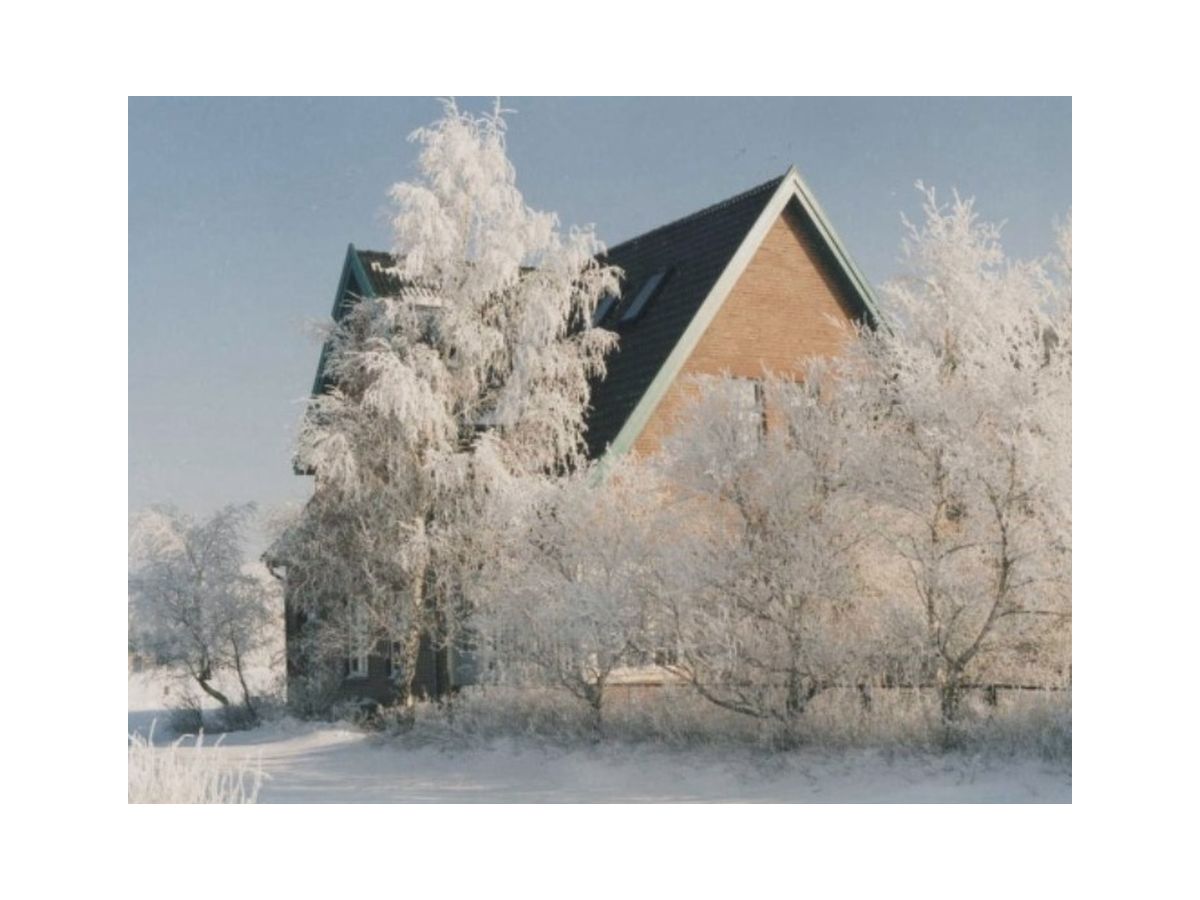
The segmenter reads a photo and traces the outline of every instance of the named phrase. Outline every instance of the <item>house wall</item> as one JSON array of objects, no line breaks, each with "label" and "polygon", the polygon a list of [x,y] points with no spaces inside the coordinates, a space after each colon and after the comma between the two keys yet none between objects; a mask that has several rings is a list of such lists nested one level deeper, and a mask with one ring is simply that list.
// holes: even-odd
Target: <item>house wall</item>
[{"label": "house wall", "polygon": [[689,376],[729,374],[741,378],[762,378],[764,367],[778,373],[799,373],[809,357],[838,355],[852,334],[849,308],[831,270],[818,251],[816,240],[808,233],[799,214],[789,209],[781,214],[635,442],[634,451],[647,456],[659,450],[665,437],[677,426],[696,387],[688,383]]}]

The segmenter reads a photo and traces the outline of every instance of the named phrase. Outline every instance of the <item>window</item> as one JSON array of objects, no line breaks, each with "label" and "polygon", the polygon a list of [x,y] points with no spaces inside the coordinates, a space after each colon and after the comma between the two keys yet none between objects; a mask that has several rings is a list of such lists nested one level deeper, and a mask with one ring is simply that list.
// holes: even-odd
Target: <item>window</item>
[{"label": "window", "polygon": [[732,421],[737,423],[740,431],[748,437],[757,439],[766,433],[767,421],[765,388],[761,380],[744,378],[718,376],[714,378],[708,377],[703,378],[706,391],[719,391],[723,397],[723,402]]},{"label": "window", "polygon": [[730,386],[733,393],[733,412],[739,424],[743,426],[747,435],[753,435],[756,439],[766,434],[767,426],[765,388],[761,381],[755,379],[732,378]]},{"label": "window", "polygon": [[402,679],[404,674],[402,662],[403,656],[403,647],[401,642],[397,641],[392,641],[389,645],[389,654],[387,660],[387,673],[388,677],[398,682]]},{"label": "window", "polygon": [[648,302],[657,292],[663,283],[668,273],[667,269],[655,273],[645,280],[626,308],[619,321],[622,325],[636,320],[642,313]]},{"label": "window", "polygon": [[679,654],[675,648],[660,648],[653,651],[654,664],[663,667],[676,666],[679,662]]},{"label": "window", "polygon": [[618,301],[619,297],[614,294],[605,294],[599,301],[595,309],[592,322],[593,326],[598,326],[610,313]]},{"label": "window", "polygon": [[347,677],[352,678],[367,678],[369,670],[369,629],[366,611],[361,603],[353,600],[350,605],[349,640],[349,649]]}]

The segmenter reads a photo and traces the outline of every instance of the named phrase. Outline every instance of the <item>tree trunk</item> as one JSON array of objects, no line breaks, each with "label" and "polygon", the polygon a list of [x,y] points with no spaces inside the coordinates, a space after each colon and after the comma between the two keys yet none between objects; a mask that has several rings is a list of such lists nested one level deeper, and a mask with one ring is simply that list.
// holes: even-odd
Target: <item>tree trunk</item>
[{"label": "tree trunk", "polygon": [[245,679],[241,652],[236,639],[231,641],[236,672],[243,695],[243,704],[251,721],[255,723],[258,719],[257,712],[252,702],[251,694]]},{"label": "tree trunk", "polygon": [[806,711],[807,705],[821,690],[821,685],[813,678],[806,680],[803,673],[794,668],[789,671],[787,685],[787,693],[785,703],[786,714],[789,719],[801,716]]},{"label": "tree trunk", "polygon": [[785,703],[786,714],[789,720],[803,713],[805,705],[800,673],[794,667],[788,674],[787,691]]},{"label": "tree trunk", "polygon": [[957,726],[961,708],[962,690],[962,674],[960,670],[952,668],[939,671],[939,685],[943,746],[949,748],[957,745],[959,738]]},{"label": "tree trunk", "polygon": [[204,692],[219,702],[225,708],[229,707],[230,702],[226,696],[218,690],[210,686],[208,679],[198,675],[194,677]]},{"label": "tree trunk", "polygon": [[858,684],[858,690],[861,707],[864,712],[870,712],[872,705],[872,696],[867,684]]},{"label": "tree trunk", "polygon": [[961,687],[955,680],[944,683],[940,689],[941,712],[943,723],[948,725],[954,723],[959,716],[961,696]]},{"label": "tree trunk", "polygon": [[585,692],[587,700],[591,709],[591,721],[594,740],[598,741],[603,736],[603,698],[604,688],[602,683],[586,685]]},{"label": "tree trunk", "polygon": [[440,604],[435,604],[433,608],[433,624],[431,638],[434,666],[434,682],[431,699],[448,701],[450,692],[449,641],[449,637],[445,613]]},{"label": "tree trunk", "polygon": [[399,701],[406,705],[411,705],[415,700],[415,688],[418,664],[420,656],[421,638],[422,632],[419,624],[415,623],[409,626],[407,635],[402,645],[401,663],[403,675],[403,694]]}]

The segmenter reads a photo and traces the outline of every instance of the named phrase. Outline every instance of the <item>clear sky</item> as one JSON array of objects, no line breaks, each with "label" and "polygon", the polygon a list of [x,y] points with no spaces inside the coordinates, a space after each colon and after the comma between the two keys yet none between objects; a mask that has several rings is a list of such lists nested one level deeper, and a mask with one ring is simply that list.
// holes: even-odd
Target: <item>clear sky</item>
[{"label": "clear sky", "polygon": [[[440,115],[433,99],[296,99],[131,99],[129,109],[129,500],[131,509],[165,501],[202,514],[228,502],[254,500],[266,507],[307,496],[310,481],[290,472],[292,442],[319,353],[309,325],[328,316],[346,245],[388,249],[386,189],[414,173],[415,149],[405,136]],[[915,181],[977,197],[977,209],[989,220],[1005,221],[1005,244],[1015,256],[1041,255],[1051,248],[1052,226],[1071,206],[1071,102],[1067,99],[634,99],[504,98],[509,116],[509,151],[528,204],[558,213],[564,225],[592,223],[610,245],[774,177],[795,163],[867,277],[877,284],[896,273],[902,211],[916,213]],[[467,99],[459,105],[482,110],[492,101]]]}]

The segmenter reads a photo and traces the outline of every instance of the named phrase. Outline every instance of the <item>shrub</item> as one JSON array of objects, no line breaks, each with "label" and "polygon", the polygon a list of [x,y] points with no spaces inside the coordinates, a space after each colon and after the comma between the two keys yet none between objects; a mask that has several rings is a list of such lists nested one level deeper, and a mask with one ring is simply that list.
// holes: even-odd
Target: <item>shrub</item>
[{"label": "shrub", "polygon": [[246,730],[254,727],[259,724],[260,718],[256,711],[244,705],[236,704],[231,705],[220,709],[217,714],[217,720],[222,730],[228,732]]},{"label": "shrub", "polygon": [[[982,692],[972,692],[965,701],[951,741],[947,741],[937,690],[875,689],[866,697],[856,689],[831,689],[818,694],[799,721],[785,723],[747,718],[717,707],[684,684],[611,690],[604,708],[604,739],[623,744],[657,744],[679,748],[754,747],[770,751],[804,746],[829,749],[870,748],[932,752],[952,749],[986,755],[1036,756],[1051,761],[1071,761],[1071,700],[1069,692],[1002,692],[995,705],[988,705]],[[544,687],[489,686],[467,687],[449,703],[419,703],[409,707],[384,707],[363,724],[400,737],[407,743],[461,748],[507,738],[526,739],[557,745],[588,743],[596,738],[586,708],[568,693]]]},{"label": "shrub", "polygon": [[184,694],[170,709],[168,724],[171,731],[176,735],[194,735],[202,732],[204,725],[203,711],[200,702],[194,695]]}]

